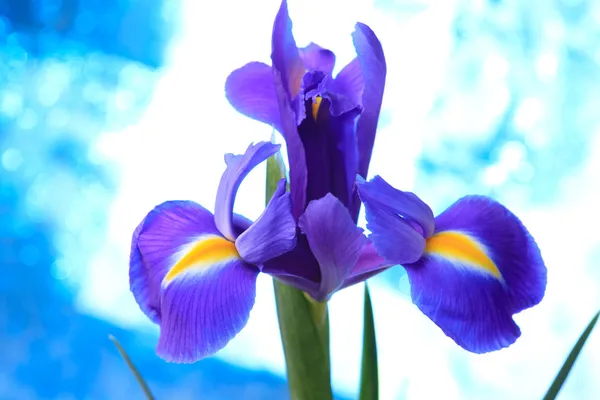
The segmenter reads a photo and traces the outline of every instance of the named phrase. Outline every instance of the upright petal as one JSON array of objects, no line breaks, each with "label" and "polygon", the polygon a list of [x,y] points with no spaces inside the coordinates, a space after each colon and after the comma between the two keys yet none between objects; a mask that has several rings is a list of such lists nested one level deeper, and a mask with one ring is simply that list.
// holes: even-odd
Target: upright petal
[{"label": "upright petal", "polygon": [[271,55],[273,66],[281,76],[283,85],[290,100],[294,98],[298,93],[300,88],[302,78],[305,72],[304,64],[298,50],[292,31],[292,22],[289,16],[287,2],[283,0],[274,22],[272,38],[272,53]]},{"label": "upright petal", "polygon": [[354,224],[346,207],[334,195],[328,194],[321,199],[310,202],[305,212],[299,219],[299,227],[306,236],[312,252],[319,263],[321,271],[321,284],[318,293],[312,295],[318,300],[328,299],[332,293],[341,287],[355,265],[367,240],[360,229]]},{"label": "upright petal", "polygon": [[281,132],[280,115],[272,68],[268,65],[258,62],[251,62],[234,71],[228,76],[225,86],[226,97],[233,107],[239,112],[251,118],[274,126],[279,131]]},{"label": "upright petal", "polygon": [[358,58],[355,58],[340,71],[331,84],[331,92],[340,93],[349,98],[356,104],[362,105],[362,98],[364,90],[364,81],[361,66]]},{"label": "upright petal", "polygon": [[305,70],[317,70],[325,72],[327,75],[331,75],[335,64],[335,54],[331,51],[320,46],[314,43],[310,43],[307,47],[298,49],[301,58],[304,64]]},{"label": "upright petal", "polygon": [[357,135],[359,154],[359,163],[358,174],[366,178],[374,143],[384,90],[386,74],[386,62],[382,46],[375,34],[367,25],[361,23],[357,23],[353,35],[353,40],[361,70],[364,83],[364,90],[362,96],[362,105],[364,110],[358,123],[357,130]]},{"label": "upright petal", "polygon": [[433,231],[434,222],[432,210],[415,195],[409,192],[403,192],[394,188],[381,178],[377,176],[367,183],[358,175],[356,180],[358,192],[365,206],[367,224],[367,228],[372,232],[370,237],[378,251],[390,264],[403,264],[417,261],[421,256],[425,248],[425,237],[430,236]]},{"label": "upright petal", "polygon": [[[190,363],[213,354],[222,348],[243,329],[247,322],[255,300],[257,269],[235,258],[225,258],[220,261],[196,259],[188,260],[189,265],[182,267],[181,271],[163,280],[161,299],[161,308],[162,320],[157,354],[169,362]],[[221,237],[219,240],[232,244]]]},{"label": "upright petal", "polygon": [[461,199],[436,218],[436,233],[428,239],[424,257],[416,263],[406,266],[410,282],[413,302],[454,341],[467,350],[477,353],[483,353],[500,349],[509,346],[520,336],[520,330],[512,318],[513,314],[539,303],[544,295],[546,283],[546,269],[535,241],[517,217],[499,203],[482,196],[470,196]]},{"label": "upright petal", "polygon": [[168,201],[154,208],[142,221],[133,234],[130,259],[130,288],[136,301],[144,313],[155,323],[161,323],[160,290],[162,281],[172,266],[174,259],[183,247],[204,235],[218,235],[219,233],[215,225],[213,215],[207,210],[198,204],[190,201]]},{"label": "upright petal", "polygon": [[297,120],[297,116],[292,107],[291,101],[285,90],[281,74],[276,70],[274,70],[274,76],[281,119],[281,132],[286,142],[288,155],[290,180],[290,189],[293,206],[293,214],[296,219],[301,215],[305,207],[306,203],[307,172],[306,161],[306,153],[298,129]]},{"label": "upright petal", "polygon": [[226,169],[222,176],[217,192],[215,207],[215,222],[216,226],[223,236],[232,241],[236,239],[236,234],[233,222],[233,209],[235,197],[240,184],[250,171],[259,164],[278,151],[281,146],[270,142],[260,142],[255,145],[251,144],[243,155],[226,154],[225,161],[227,165]]},{"label": "upright petal", "polygon": [[238,251],[245,261],[259,266],[267,261],[283,254],[293,249],[296,243],[296,223],[292,213],[292,207],[290,194],[286,192],[286,180],[282,179],[263,213],[247,230],[238,237],[235,243]]}]

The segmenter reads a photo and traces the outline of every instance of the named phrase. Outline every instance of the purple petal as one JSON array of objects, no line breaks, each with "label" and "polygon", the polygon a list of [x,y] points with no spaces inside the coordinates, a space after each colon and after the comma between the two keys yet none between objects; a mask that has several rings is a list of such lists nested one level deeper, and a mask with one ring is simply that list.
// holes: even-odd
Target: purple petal
[{"label": "purple petal", "polygon": [[296,246],[290,251],[278,257],[266,262],[263,267],[262,272],[270,275],[282,281],[308,293],[317,293],[321,279],[321,271],[318,263],[311,251],[305,235],[298,235]]},{"label": "purple petal", "polygon": [[320,46],[314,43],[310,43],[307,47],[298,49],[301,58],[304,64],[305,70],[316,70],[325,72],[327,75],[331,75],[335,64],[335,54],[331,51]]},{"label": "purple petal", "polygon": [[235,227],[233,223],[233,209],[235,197],[240,184],[249,172],[259,164],[278,151],[281,146],[268,142],[260,142],[255,145],[251,144],[243,155],[225,154],[225,160],[227,167],[221,178],[217,192],[215,207],[215,223],[221,234],[231,241],[235,241],[236,237]]},{"label": "purple petal", "polygon": [[290,194],[286,192],[286,180],[282,179],[262,215],[243,233],[238,237],[235,243],[240,254],[245,261],[257,265],[261,265],[265,262],[289,251],[295,247],[296,241],[296,222],[292,214],[292,207]]},{"label": "purple petal", "polygon": [[520,330],[512,318],[513,314],[538,303],[543,297],[546,284],[546,269],[535,241],[517,217],[497,202],[481,195],[462,198],[436,218],[436,233],[428,239],[424,257],[416,263],[406,266],[411,286],[411,295],[414,303],[455,342],[468,351],[482,353],[493,351],[509,346],[520,336]]},{"label": "purple petal", "polygon": [[273,68],[280,74],[283,85],[290,100],[298,94],[303,76],[305,72],[304,64],[298,50],[292,31],[292,23],[288,12],[287,1],[283,0],[274,22],[272,38],[272,52],[271,56],[273,64]]},{"label": "purple petal", "polygon": [[433,214],[430,208],[415,195],[409,192],[403,192],[394,188],[378,176],[367,182],[357,175],[358,193],[365,206],[367,227],[372,233],[370,237],[380,255],[393,264],[403,264],[417,261],[423,253],[425,246],[425,237],[430,236],[433,231],[434,223]]},{"label": "purple petal", "polygon": [[[356,175],[357,159],[357,153],[355,135],[355,122],[359,112],[357,108],[354,112],[348,112],[336,118],[327,112],[319,113],[316,121],[312,118],[306,118],[299,127],[300,133],[306,156],[307,178],[306,196],[307,202],[312,200],[319,199],[329,193],[337,197],[344,205],[349,205]],[[328,107],[329,100],[323,98],[320,107]]]},{"label": "purple petal", "polygon": [[367,241],[369,242],[363,247],[358,260],[352,269],[349,275],[345,280],[343,286],[344,288],[363,281],[385,270],[392,266],[384,258],[379,255],[375,247],[371,241]]},{"label": "purple petal", "polygon": [[341,70],[332,82],[329,89],[333,92],[342,94],[351,100],[354,104],[358,104],[362,105],[362,98],[364,90],[364,83],[362,70],[358,58],[355,58]]},{"label": "purple petal", "polygon": [[305,212],[299,219],[299,227],[306,236],[312,252],[319,263],[321,271],[321,284],[315,299],[324,300],[329,298],[331,294],[341,287],[358,260],[362,250],[367,241],[360,228],[355,225],[346,207],[334,195],[328,194],[322,199],[311,201],[308,205]]},{"label": "purple petal", "polygon": [[491,258],[496,264],[501,273],[510,293],[512,312],[518,312],[537,304],[542,300],[545,291],[547,270],[536,242],[518,218],[509,210],[499,203],[488,197],[482,196],[467,196],[460,199],[435,219],[436,233],[451,230],[455,230],[468,233],[489,249]]},{"label": "purple petal", "polygon": [[167,361],[183,363],[195,362],[220,350],[243,329],[247,322],[255,300],[257,269],[238,260],[194,265],[184,272],[163,283],[161,301],[162,319],[157,354]]},{"label": "purple petal", "polygon": [[277,130],[281,131],[280,125],[280,113],[277,100],[277,95],[275,87],[272,68],[268,65],[258,62],[251,62],[232,72],[228,77],[225,85],[226,97],[233,107],[239,112],[251,118],[274,126]]},{"label": "purple petal", "polygon": [[363,112],[357,126],[357,135],[359,154],[359,163],[358,174],[363,177],[367,176],[368,169],[376,133],[379,116],[384,92],[386,73],[386,63],[384,53],[381,44],[373,31],[366,25],[361,23],[357,23],[353,35],[353,40],[359,63],[361,68],[363,80],[365,84],[362,99]]},{"label": "purple petal", "polygon": [[281,132],[286,142],[289,163],[290,185],[290,189],[293,207],[293,214],[296,219],[301,215],[304,210],[306,202],[307,171],[305,150],[298,131],[297,121],[297,117],[292,108],[291,101],[284,88],[281,75],[277,70],[274,70],[274,76],[279,107],[281,114]]},{"label": "purple petal", "polygon": [[130,288],[136,301],[144,313],[155,323],[161,323],[160,293],[161,282],[173,264],[173,257],[185,246],[198,237],[204,235],[219,235],[212,214],[200,205],[190,201],[168,201],[154,208],[137,227],[133,235],[130,258]]}]

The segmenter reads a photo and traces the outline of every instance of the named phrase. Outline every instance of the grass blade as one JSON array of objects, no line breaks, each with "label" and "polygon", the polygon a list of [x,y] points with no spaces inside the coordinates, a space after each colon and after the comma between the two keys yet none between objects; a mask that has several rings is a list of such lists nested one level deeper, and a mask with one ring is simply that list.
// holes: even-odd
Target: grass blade
[{"label": "grass blade", "polygon": [[360,387],[360,391],[359,400],[378,400],[379,396],[378,391],[378,375],[377,352],[373,312],[368,286],[365,283],[365,288],[363,334],[363,344]]},{"label": "grass blade", "polygon": [[109,335],[109,338],[113,343],[126,363],[138,382],[147,400],[155,400],[147,384],[133,363],[128,355],[125,350],[117,339],[113,335]]},{"label": "grass blade", "polygon": [[577,358],[589,336],[599,318],[600,312],[598,311],[592,319],[574,346],[551,386],[544,397],[544,400],[551,400],[555,399],[569,374]]}]

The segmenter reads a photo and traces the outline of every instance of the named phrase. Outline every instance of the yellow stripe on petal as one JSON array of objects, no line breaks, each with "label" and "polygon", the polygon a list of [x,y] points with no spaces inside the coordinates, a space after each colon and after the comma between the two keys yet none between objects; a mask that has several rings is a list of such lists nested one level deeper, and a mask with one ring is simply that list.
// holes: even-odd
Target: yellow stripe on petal
[{"label": "yellow stripe on petal", "polygon": [[427,238],[425,252],[431,254],[438,255],[442,257],[471,265],[488,273],[499,279],[503,278],[500,271],[492,259],[486,253],[483,246],[470,236],[456,231],[446,231],[435,234],[428,239]]},{"label": "yellow stripe on petal", "polygon": [[220,236],[209,236],[198,240],[192,244],[190,249],[173,265],[165,277],[163,283],[168,284],[179,275],[193,269],[206,269],[213,265],[240,258],[239,254],[234,243]]},{"label": "yellow stripe on petal", "polygon": [[313,118],[316,122],[318,113],[322,100],[322,97],[320,96],[316,96],[313,101],[312,104],[312,112]]}]

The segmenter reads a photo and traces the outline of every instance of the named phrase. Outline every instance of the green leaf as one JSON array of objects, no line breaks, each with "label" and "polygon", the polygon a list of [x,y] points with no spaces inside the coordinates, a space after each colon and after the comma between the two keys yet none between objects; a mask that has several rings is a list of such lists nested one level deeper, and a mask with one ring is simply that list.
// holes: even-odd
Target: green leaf
[{"label": "green leaf", "polygon": [[[288,384],[292,400],[333,400],[331,386],[329,340],[329,326],[327,304],[314,301],[303,292],[274,279],[274,285],[279,325],[285,355]],[[279,152],[267,160],[266,202],[272,197],[277,185],[278,181],[285,176],[285,166]]]},{"label": "green leaf", "polygon": [[378,400],[379,396],[378,389],[378,375],[377,352],[373,312],[368,286],[365,284],[363,335],[363,346],[361,372],[360,391],[359,400]]},{"label": "green leaf", "polygon": [[128,355],[125,350],[119,342],[113,335],[109,335],[109,339],[113,342],[120,354],[125,361],[141,387],[147,400],[155,400],[147,384],[133,363]]},{"label": "green leaf", "polygon": [[598,312],[592,319],[576,343],[556,377],[550,388],[544,397],[544,400],[551,400],[555,399],[569,374],[578,356],[599,318],[600,312]]}]

